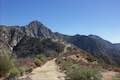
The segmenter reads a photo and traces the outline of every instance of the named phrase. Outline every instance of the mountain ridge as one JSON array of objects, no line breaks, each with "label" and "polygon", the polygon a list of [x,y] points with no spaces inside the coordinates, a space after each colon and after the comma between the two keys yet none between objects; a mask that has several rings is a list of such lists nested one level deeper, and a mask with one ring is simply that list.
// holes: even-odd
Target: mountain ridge
[{"label": "mountain ridge", "polygon": [[[45,25],[38,21],[33,21],[28,24],[29,25],[23,26],[10,26],[0,25],[0,39],[1,39],[6,42],[6,43],[10,45],[11,49],[12,49],[17,46],[18,43],[27,36],[33,38],[41,40],[50,38],[51,39],[57,40],[61,40],[67,43],[73,44],[74,45],[81,49],[82,49],[88,52],[94,56],[102,60],[103,61],[107,62],[106,63],[114,65],[115,64],[120,65],[120,59],[119,61],[120,55],[120,48],[118,49],[119,48],[114,46],[116,45],[108,41],[103,39],[100,37],[96,35],[81,35],[77,34],[72,36],[63,34],[56,32],[52,32],[52,30],[51,30],[45,26]],[[29,44],[28,42],[27,44]]]}]

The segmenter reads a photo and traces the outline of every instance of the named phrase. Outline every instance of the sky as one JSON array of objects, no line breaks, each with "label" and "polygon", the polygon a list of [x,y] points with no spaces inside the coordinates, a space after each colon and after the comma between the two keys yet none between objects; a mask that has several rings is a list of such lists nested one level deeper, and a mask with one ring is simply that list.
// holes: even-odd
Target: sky
[{"label": "sky", "polygon": [[86,35],[92,34],[97,35],[103,38],[112,42],[113,43],[120,43],[120,0],[0,0],[0,24],[3,25],[26,25],[30,22],[34,20],[37,20],[41,22],[53,31],[56,32],[58,32],[69,35],[73,35],[77,34]]}]

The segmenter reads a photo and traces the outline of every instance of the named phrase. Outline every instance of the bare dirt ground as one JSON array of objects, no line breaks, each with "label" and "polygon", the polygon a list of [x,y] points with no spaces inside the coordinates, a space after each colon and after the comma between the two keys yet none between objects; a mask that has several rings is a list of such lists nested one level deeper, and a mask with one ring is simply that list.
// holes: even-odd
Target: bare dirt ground
[{"label": "bare dirt ground", "polygon": [[101,73],[103,77],[102,80],[113,80],[113,78],[115,78],[117,74],[116,72],[112,71],[106,71]]},{"label": "bare dirt ground", "polygon": [[32,79],[30,80],[66,80],[64,79],[65,75],[64,73],[60,72],[58,68],[59,68],[55,62],[55,59],[49,61],[41,67],[39,67],[33,70],[31,74],[31,75],[28,76]]}]

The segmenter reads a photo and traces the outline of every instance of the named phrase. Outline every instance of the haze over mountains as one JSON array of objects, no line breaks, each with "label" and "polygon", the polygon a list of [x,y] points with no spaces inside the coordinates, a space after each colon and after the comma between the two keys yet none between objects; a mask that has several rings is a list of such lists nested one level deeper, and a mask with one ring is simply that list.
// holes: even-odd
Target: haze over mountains
[{"label": "haze over mountains", "polygon": [[[0,41],[1,39],[4,43],[8,44],[12,51],[19,57],[24,57],[24,55],[22,56],[20,55],[25,54],[28,56],[30,55],[31,51],[32,50],[33,50],[37,53],[38,53],[43,49],[38,49],[42,43],[44,45],[44,43],[45,42],[38,44],[40,40],[47,39],[58,40],[62,40],[62,41],[73,45],[88,52],[92,55],[98,59],[102,62],[104,62],[108,64],[120,66],[120,43],[116,44],[112,44],[112,43],[103,39],[98,36],[94,35],[76,35],[72,36],[63,34],[57,32],[53,32],[40,22],[38,21],[33,21],[28,24],[29,25],[23,26],[10,26],[0,25]],[[46,46],[43,46],[47,49],[48,49],[55,52],[56,48],[55,47],[59,48],[58,45],[60,45],[59,43],[57,44],[50,44],[51,45],[45,44]],[[24,52],[23,49],[28,49],[30,51],[28,51],[27,50]],[[49,49],[51,46],[53,50]],[[59,52],[63,50],[58,50]],[[59,47],[63,47],[62,45]],[[49,46],[50,47],[46,47],[48,46]],[[49,41],[47,42],[49,43]],[[22,49],[20,49],[21,47]],[[26,51],[28,52],[26,53]]]}]

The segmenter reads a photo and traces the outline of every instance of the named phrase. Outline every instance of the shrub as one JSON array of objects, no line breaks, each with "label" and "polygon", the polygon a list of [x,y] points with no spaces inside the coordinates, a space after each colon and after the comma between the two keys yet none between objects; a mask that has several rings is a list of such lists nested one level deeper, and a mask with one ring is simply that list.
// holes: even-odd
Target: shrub
[{"label": "shrub", "polygon": [[72,48],[71,47],[67,47],[67,51],[71,52],[72,50]]},{"label": "shrub", "polygon": [[19,75],[20,75],[20,71],[16,68],[15,67],[11,69],[10,69],[9,73],[9,77],[15,77]]},{"label": "shrub", "polygon": [[19,67],[18,69],[20,73],[21,76],[23,76],[23,74],[24,74],[26,69],[23,67]]},{"label": "shrub", "polygon": [[21,75],[25,74],[23,73],[28,73],[32,72],[33,68],[32,68],[28,66],[23,66],[18,68],[20,72]]},{"label": "shrub", "polygon": [[34,63],[37,65],[35,66],[40,66],[44,63],[40,60],[41,59],[35,58]]},{"label": "shrub", "polygon": [[71,60],[67,60],[57,59],[57,61],[55,62],[60,63],[61,69],[65,70],[67,77],[66,75],[66,80],[100,80],[100,76],[101,77],[99,73],[99,70],[97,68],[93,68],[88,66],[81,65],[77,63],[73,63],[75,62]]},{"label": "shrub", "polygon": [[97,70],[89,67],[85,67],[84,65],[84,67],[77,64],[75,64],[71,65],[68,69],[67,67],[67,78],[70,80],[97,80],[100,78],[97,76],[98,72]]},{"label": "shrub", "polygon": [[2,54],[4,55],[0,55],[0,76],[5,76],[8,75],[6,74],[10,72],[9,71],[12,67],[13,69],[14,64],[12,60],[11,60],[9,55],[7,54]]},{"label": "shrub", "polygon": [[37,55],[36,58],[37,58],[43,62],[46,62],[47,61],[47,57],[45,55],[41,54],[39,55]]},{"label": "shrub", "polygon": [[46,62],[47,61],[47,57],[45,55],[41,54],[40,54],[36,56],[34,60],[34,62],[36,66],[40,66]]},{"label": "shrub", "polygon": [[25,72],[29,73],[32,72],[33,69],[30,67],[26,67]]},{"label": "shrub", "polygon": [[70,80],[98,80],[98,77],[99,76],[95,75],[99,73],[95,70],[91,68],[86,68],[80,67],[77,65],[73,66],[75,67],[70,68],[70,69],[67,73],[67,78]]}]

